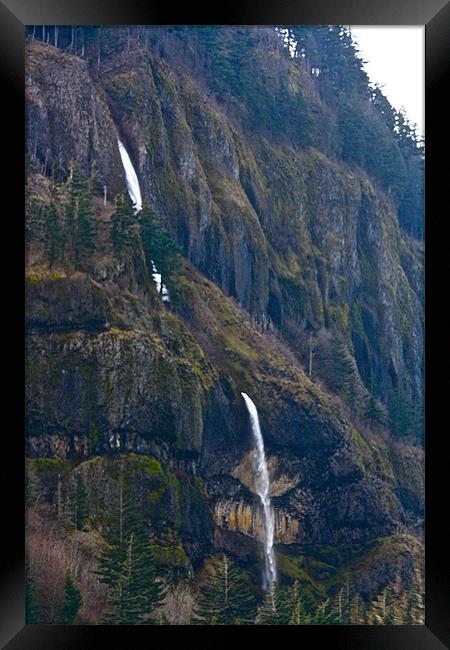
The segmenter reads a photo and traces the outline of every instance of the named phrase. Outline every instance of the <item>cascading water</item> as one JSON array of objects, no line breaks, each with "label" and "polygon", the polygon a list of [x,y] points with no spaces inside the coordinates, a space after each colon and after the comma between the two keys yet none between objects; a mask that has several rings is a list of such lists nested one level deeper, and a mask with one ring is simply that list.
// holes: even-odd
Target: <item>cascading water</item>
[{"label": "cascading water", "polygon": [[[129,195],[133,204],[134,210],[136,213],[142,210],[142,199],[139,182],[133,165],[126,149],[122,142],[118,139],[118,143],[119,151],[124,169],[126,178],[126,182]],[[162,282],[161,275],[158,271],[152,259],[151,261],[152,267],[152,277],[156,285],[158,293],[160,294],[163,301],[169,301],[169,295],[167,287]]]},{"label": "cascading water", "polygon": [[134,207],[135,212],[139,212],[142,208],[142,200],[138,178],[128,153],[122,142],[118,138],[118,147],[125,173],[128,192]]},{"label": "cascading water", "polygon": [[255,476],[255,489],[261,501],[264,517],[264,551],[265,569],[263,575],[263,588],[268,590],[277,579],[275,558],[273,544],[274,546],[274,514],[269,494],[270,482],[264,448],[264,444],[259,422],[257,408],[249,396],[245,393],[240,393],[245,401],[250,418],[252,431],[255,443],[254,456],[255,460],[254,464]]}]

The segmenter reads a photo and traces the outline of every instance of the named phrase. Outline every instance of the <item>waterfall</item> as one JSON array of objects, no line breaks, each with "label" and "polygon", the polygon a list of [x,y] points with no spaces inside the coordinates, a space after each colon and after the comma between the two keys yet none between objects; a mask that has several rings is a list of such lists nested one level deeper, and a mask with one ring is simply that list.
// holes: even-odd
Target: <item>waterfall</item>
[{"label": "waterfall", "polygon": [[128,192],[134,207],[136,213],[142,209],[142,200],[138,178],[128,153],[122,142],[118,138],[118,147],[125,173]]},{"label": "waterfall", "polygon": [[[134,210],[136,213],[142,210],[142,198],[138,178],[135,170],[128,153],[125,147],[121,141],[117,138],[119,151],[125,173],[128,192],[133,204]],[[160,294],[163,301],[169,301],[169,293],[167,288],[162,282],[161,275],[158,271],[152,259],[151,261],[152,269],[152,277],[156,285],[158,294]]]},{"label": "waterfall", "polygon": [[158,271],[152,259],[151,261],[152,267],[152,277],[156,284],[157,291],[161,296],[163,301],[169,301],[169,295],[167,287],[162,283],[161,275]]},{"label": "waterfall", "polygon": [[270,482],[264,448],[264,444],[259,422],[257,408],[249,396],[245,393],[240,393],[245,401],[250,418],[252,431],[255,444],[254,454],[255,459],[254,466],[256,478],[255,479],[255,488],[257,493],[260,498],[263,510],[264,520],[264,553],[265,567],[263,575],[263,585],[264,589],[268,589],[277,580],[275,558],[273,546],[274,544],[274,513],[271,504],[269,493]]}]

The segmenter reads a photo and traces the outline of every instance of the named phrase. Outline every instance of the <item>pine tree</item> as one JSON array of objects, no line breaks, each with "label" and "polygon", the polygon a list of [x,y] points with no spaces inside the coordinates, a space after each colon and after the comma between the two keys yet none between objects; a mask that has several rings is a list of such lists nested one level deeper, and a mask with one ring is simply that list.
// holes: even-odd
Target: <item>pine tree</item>
[{"label": "pine tree", "polygon": [[164,599],[164,588],[157,578],[157,573],[148,538],[142,521],[135,511],[131,492],[125,480],[124,469],[122,464],[111,527],[107,535],[108,547],[101,556],[97,573],[101,582],[109,587],[108,605],[103,622],[110,624],[135,624],[139,623],[150,624],[154,622],[150,614]]},{"label": "pine tree", "polygon": [[85,525],[88,514],[87,499],[87,494],[82,475],[78,473],[75,480],[74,497],[74,521],[76,530],[83,530]]},{"label": "pine tree", "polygon": [[292,612],[294,606],[292,590],[288,587],[279,585],[278,583],[273,583],[270,588],[265,594],[263,602],[259,607],[255,622],[258,624],[269,625],[285,625],[290,623]]},{"label": "pine tree", "polygon": [[312,617],[307,611],[305,603],[303,598],[299,581],[297,579],[291,587],[292,597],[291,595],[292,605],[291,614],[288,623],[292,625],[304,625],[312,622]]},{"label": "pine tree", "polygon": [[405,591],[395,593],[390,589],[387,590],[388,598],[388,612],[385,620],[385,624],[394,625],[405,625],[407,618],[407,613],[409,602],[409,594]]},{"label": "pine tree", "polygon": [[311,620],[312,624],[319,625],[336,625],[341,623],[338,613],[330,599],[326,599],[325,601],[318,605],[313,615]]},{"label": "pine tree", "polygon": [[390,425],[393,435],[397,437],[406,436],[413,436],[420,432],[422,420],[421,415],[420,406],[415,405],[405,390],[399,387],[392,389],[388,397],[388,406]]},{"label": "pine tree", "polygon": [[141,238],[147,266],[151,274],[153,271],[153,265],[155,265],[161,275],[162,282],[161,284],[169,282],[179,270],[181,249],[178,245],[161,225],[157,215],[150,209],[144,205],[140,213],[141,233]]},{"label": "pine tree", "polygon": [[151,612],[163,601],[164,593],[162,586],[156,579],[156,571],[148,540],[135,531],[126,535],[122,547],[118,546],[111,547],[102,555],[98,572],[101,581],[110,587],[108,606],[103,622],[107,624],[127,624],[152,623]]},{"label": "pine tree", "polygon": [[61,624],[71,624],[75,619],[81,607],[83,601],[80,591],[75,584],[70,574],[66,572],[64,587],[64,602],[60,612]]},{"label": "pine tree", "polygon": [[64,203],[66,252],[67,260],[77,266],[83,267],[87,258],[95,251],[95,221],[91,206],[92,196],[92,183],[83,179],[76,166],[71,162],[70,173],[65,185],[65,192],[66,198]]},{"label": "pine tree", "polygon": [[357,620],[362,621],[364,614],[364,605],[359,595],[355,590],[354,586],[348,581],[347,581],[344,587],[341,588],[336,595],[334,601],[334,611],[339,623],[343,625],[356,624]]},{"label": "pine tree", "polygon": [[201,589],[197,605],[194,609],[194,615],[197,622],[208,624],[228,625],[253,623],[255,615],[255,598],[248,588],[243,575],[225,554],[221,560],[215,560],[209,568],[209,574],[206,582]]},{"label": "pine tree", "polygon": [[370,602],[367,619],[368,624],[381,625],[385,625],[388,618],[388,591],[386,587],[371,603]]},{"label": "pine tree", "polygon": [[425,622],[425,612],[424,599],[423,594],[414,592],[409,595],[409,599],[405,619],[405,623],[415,625],[423,625]]},{"label": "pine tree", "polygon": [[50,268],[59,260],[61,249],[61,229],[59,221],[58,213],[54,204],[52,203],[45,209],[44,216],[46,227],[46,242],[48,259]]},{"label": "pine tree", "polygon": [[351,599],[349,611],[349,623],[353,625],[360,625],[365,624],[365,603],[362,599],[358,593],[354,593]]},{"label": "pine tree", "polygon": [[133,240],[133,236],[132,232],[133,226],[137,223],[135,214],[132,203],[128,195],[123,193],[116,196],[115,203],[115,211],[111,218],[111,237],[114,249],[119,254],[123,254],[131,247]]}]

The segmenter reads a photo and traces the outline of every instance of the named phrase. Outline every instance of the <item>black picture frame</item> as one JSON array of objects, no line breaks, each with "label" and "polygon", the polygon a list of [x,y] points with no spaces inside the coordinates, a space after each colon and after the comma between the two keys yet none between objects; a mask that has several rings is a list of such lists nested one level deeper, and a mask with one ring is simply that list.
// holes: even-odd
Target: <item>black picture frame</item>
[{"label": "black picture frame", "polygon": [[[9,209],[1,211],[9,229],[3,231],[5,248],[13,252],[15,263],[6,273],[6,317],[8,334],[22,335],[22,313],[18,298],[24,295],[23,275],[24,259],[19,253],[23,248],[24,151],[19,144],[24,135],[24,60],[25,24],[307,24],[400,25],[425,25],[426,45],[426,410],[426,624],[422,626],[307,626],[294,629],[296,643],[307,649],[323,642],[324,647],[364,650],[437,650],[450,646],[450,615],[447,537],[443,531],[448,463],[444,445],[446,432],[438,417],[445,414],[445,384],[432,382],[440,362],[445,370],[440,341],[445,340],[445,322],[431,316],[433,309],[442,299],[439,283],[444,275],[438,264],[447,258],[439,227],[445,215],[446,145],[442,126],[446,124],[450,39],[450,5],[443,0],[413,0],[406,3],[399,0],[343,0],[338,3],[328,0],[279,1],[249,0],[200,9],[188,4],[176,10],[164,3],[138,0],[38,0],[2,0],[0,4],[0,61],[4,134],[11,133],[13,145],[8,148],[4,191],[11,200]],[[22,412],[23,368],[19,353],[15,362],[16,381],[8,381],[8,410],[13,424],[5,427],[2,442],[8,449],[1,455],[10,472],[2,496],[3,551],[0,590],[0,641],[7,650],[92,648],[104,643],[111,647],[134,648],[154,641],[163,633],[168,644],[178,628],[151,628],[151,635],[147,627],[24,625],[24,442],[17,414]],[[183,643],[197,643],[203,648],[221,638],[226,642],[239,639],[235,628],[182,626]],[[285,630],[264,627],[264,636],[285,636]],[[255,635],[255,629],[245,626],[239,629],[239,638]]]}]

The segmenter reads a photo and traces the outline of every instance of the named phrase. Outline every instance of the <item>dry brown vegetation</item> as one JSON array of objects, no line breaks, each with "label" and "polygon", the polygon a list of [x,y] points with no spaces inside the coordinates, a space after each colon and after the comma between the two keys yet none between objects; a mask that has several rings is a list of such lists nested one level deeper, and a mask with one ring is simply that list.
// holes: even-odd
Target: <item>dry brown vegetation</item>
[{"label": "dry brown vegetation", "polygon": [[83,596],[83,603],[75,623],[84,624],[94,624],[101,615],[106,602],[107,592],[106,587],[99,582],[94,573],[97,567],[97,559],[103,542],[92,532],[73,531],[69,533],[43,513],[30,509],[27,514],[26,544],[29,572],[36,586],[39,611],[39,623],[59,623],[59,611],[63,603],[65,574],[70,573]]}]

